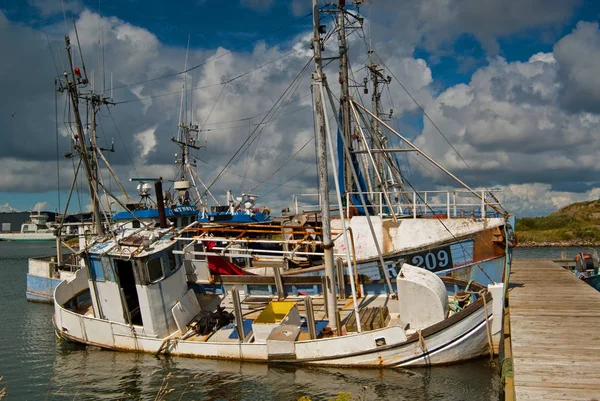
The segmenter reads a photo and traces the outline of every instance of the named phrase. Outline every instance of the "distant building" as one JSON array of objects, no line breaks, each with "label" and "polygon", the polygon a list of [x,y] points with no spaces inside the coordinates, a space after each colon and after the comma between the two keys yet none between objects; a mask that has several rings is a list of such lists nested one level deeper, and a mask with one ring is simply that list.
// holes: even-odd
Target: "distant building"
[{"label": "distant building", "polygon": [[[21,225],[30,221],[30,212],[0,212],[0,232],[19,232],[21,229]],[[55,221],[56,215],[54,212],[48,212],[42,211],[41,213],[49,216],[48,218],[48,222]]]}]

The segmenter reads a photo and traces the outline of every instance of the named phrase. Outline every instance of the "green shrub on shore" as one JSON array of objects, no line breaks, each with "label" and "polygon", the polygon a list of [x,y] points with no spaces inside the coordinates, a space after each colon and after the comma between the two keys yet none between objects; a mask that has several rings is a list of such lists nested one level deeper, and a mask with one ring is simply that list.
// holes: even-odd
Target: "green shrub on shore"
[{"label": "green shrub on shore", "polygon": [[600,200],[596,201],[592,201],[575,203],[562,208],[558,211],[547,216],[541,217],[530,217],[517,219],[516,229],[521,244],[533,245],[543,243],[563,243],[568,246],[571,243],[579,243],[600,244]]}]

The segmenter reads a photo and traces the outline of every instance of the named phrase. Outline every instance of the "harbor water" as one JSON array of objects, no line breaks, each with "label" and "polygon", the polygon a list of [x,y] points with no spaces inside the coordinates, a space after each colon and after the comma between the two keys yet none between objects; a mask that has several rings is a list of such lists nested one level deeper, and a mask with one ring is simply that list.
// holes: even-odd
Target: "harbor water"
[{"label": "harbor water", "polygon": [[[374,400],[499,400],[500,382],[498,371],[486,358],[452,366],[417,369],[364,370],[256,364],[183,358],[156,357],[152,355],[108,351],[93,347],[88,347],[56,341],[51,322],[53,310],[52,305],[29,303],[25,300],[27,257],[50,255],[54,252],[51,243],[16,243],[0,242],[0,389],[6,387],[5,400],[297,400],[304,396],[314,400],[333,400],[341,393],[351,393],[355,399]],[[562,248],[515,249],[514,257],[560,257]],[[573,257],[577,250],[568,249],[568,256]]]}]

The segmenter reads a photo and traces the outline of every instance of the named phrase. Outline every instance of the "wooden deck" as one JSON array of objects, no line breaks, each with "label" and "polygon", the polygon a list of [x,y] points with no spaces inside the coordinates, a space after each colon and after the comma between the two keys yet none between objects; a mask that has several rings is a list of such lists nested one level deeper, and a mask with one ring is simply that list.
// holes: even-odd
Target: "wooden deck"
[{"label": "wooden deck", "polygon": [[551,260],[528,259],[513,261],[509,289],[510,325],[512,352],[514,371],[514,394],[518,400],[600,400],[600,293]]}]

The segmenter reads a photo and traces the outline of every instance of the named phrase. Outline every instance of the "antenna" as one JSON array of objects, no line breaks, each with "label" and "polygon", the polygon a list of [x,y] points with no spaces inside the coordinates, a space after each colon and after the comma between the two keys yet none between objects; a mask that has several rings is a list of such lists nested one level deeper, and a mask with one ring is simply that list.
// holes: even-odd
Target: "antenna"
[{"label": "antenna", "polygon": [[[74,18],[74,16],[72,16],[72,20],[78,48],[83,71],[84,75],[85,82],[82,83],[85,84],[89,81],[88,80],[86,69],[83,57],[77,29]],[[63,4],[64,6],[64,1]]]}]

